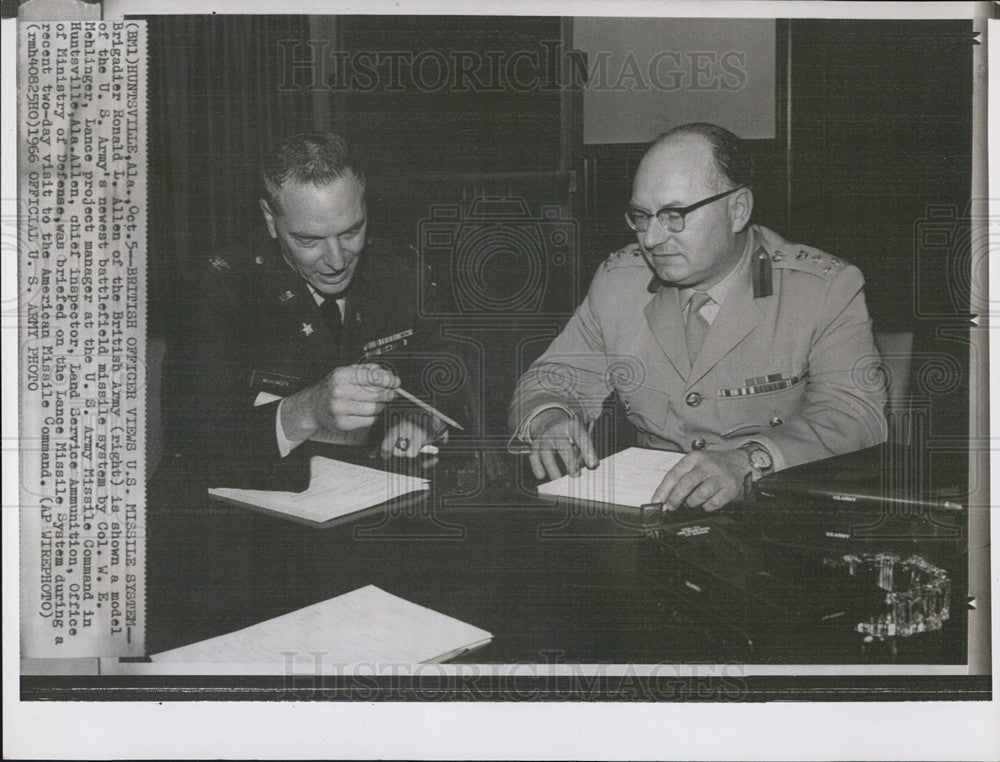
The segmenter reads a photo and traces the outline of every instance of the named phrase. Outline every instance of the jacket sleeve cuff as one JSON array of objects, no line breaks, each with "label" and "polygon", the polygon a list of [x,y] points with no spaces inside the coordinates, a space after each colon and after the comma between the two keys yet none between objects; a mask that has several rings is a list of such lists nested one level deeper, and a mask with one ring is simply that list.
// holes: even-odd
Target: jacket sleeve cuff
[{"label": "jacket sleeve cuff", "polygon": [[744,438],[736,442],[734,449],[751,442],[758,444],[766,448],[771,455],[773,463],[773,470],[776,472],[786,468],[786,461],[780,449],[774,441],[770,438],[757,435],[753,435]]},{"label": "jacket sleeve cuff", "polygon": [[305,440],[289,440],[285,434],[282,419],[282,407],[284,403],[283,398],[277,407],[277,412],[275,418],[275,433],[277,446],[280,457],[284,458],[288,455]]},{"label": "jacket sleeve cuff", "polygon": [[536,417],[547,410],[556,409],[562,410],[573,420],[577,420],[577,414],[567,406],[557,403],[543,403],[532,409],[524,418],[515,431],[508,443],[508,451],[512,454],[524,454],[530,451],[532,442],[530,432],[530,425]]}]

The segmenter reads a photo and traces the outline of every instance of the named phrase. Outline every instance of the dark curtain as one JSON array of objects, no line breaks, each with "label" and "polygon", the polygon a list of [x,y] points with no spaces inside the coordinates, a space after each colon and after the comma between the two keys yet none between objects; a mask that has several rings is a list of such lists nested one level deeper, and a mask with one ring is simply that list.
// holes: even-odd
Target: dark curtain
[{"label": "dark curtain", "polygon": [[259,233],[262,225],[257,205],[259,168],[268,148],[285,136],[313,128],[312,95],[305,89],[281,89],[286,77],[282,40],[305,40],[308,36],[308,17],[220,16],[160,16],[148,18],[149,56],[149,211],[150,335],[168,335],[185,292],[184,277],[194,259]]}]

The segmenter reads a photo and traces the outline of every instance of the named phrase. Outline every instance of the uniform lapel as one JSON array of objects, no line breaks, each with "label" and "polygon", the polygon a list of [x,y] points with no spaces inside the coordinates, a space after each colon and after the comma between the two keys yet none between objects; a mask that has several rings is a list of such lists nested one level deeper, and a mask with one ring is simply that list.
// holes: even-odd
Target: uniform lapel
[{"label": "uniform lapel", "polygon": [[272,328],[285,341],[286,351],[294,351],[294,347],[300,347],[304,355],[315,360],[324,360],[330,356],[332,336],[320,313],[312,293],[304,280],[283,261],[277,252],[272,251],[271,266],[265,276],[265,297],[272,305],[275,324]]},{"label": "uniform lapel", "polygon": [[743,269],[738,280],[724,299],[707,335],[688,378],[688,385],[695,383],[713,368],[749,334],[761,319],[761,310],[753,297],[749,266],[742,265]]},{"label": "uniform lapel", "polygon": [[690,370],[684,327],[684,322],[681,310],[678,291],[675,287],[661,286],[654,297],[647,305],[644,311],[650,331],[660,347],[682,378],[686,378]]}]

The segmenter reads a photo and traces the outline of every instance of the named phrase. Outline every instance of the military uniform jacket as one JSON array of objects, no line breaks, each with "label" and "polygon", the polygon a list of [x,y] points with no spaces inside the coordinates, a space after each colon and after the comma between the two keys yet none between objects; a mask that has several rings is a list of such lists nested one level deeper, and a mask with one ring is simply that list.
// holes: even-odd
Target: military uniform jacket
[{"label": "military uniform jacket", "polygon": [[465,363],[458,351],[441,341],[439,324],[421,318],[422,306],[437,310],[436,294],[422,288],[417,254],[387,254],[370,245],[363,253],[346,296],[342,336],[337,347],[307,284],[281,257],[276,242],[265,238],[253,246],[229,249],[206,258],[179,342],[168,348],[167,371],[169,385],[164,417],[171,422],[173,448],[197,463],[211,485],[299,491],[309,485],[308,463],[301,448],[280,459],[276,436],[277,402],[254,406],[261,391],[284,396],[316,383],[337,367],[371,359],[387,366],[399,375],[406,389],[427,399],[459,421],[467,422],[474,411]]},{"label": "military uniform jacket", "polygon": [[754,298],[749,266],[723,300],[692,368],[685,343],[685,323],[678,289],[657,280],[636,244],[618,251],[600,266],[587,296],[565,328],[519,382],[511,408],[510,424],[516,432],[533,410],[543,405],[561,405],[582,420],[594,419],[611,391],[618,394],[643,446],[686,452],[703,448],[728,450],[753,439],[767,445],[779,469],[877,444],[885,439],[884,385],[863,292],[863,277],[857,268],[813,248],[791,244],[772,231],[756,224],[749,229],[751,257],[767,256],[772,270],[772,295]]}]

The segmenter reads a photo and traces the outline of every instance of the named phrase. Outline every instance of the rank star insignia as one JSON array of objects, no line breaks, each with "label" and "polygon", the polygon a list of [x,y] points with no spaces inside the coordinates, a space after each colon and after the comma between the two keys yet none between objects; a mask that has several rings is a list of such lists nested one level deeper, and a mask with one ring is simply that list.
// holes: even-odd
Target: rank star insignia
[{"label": "rank star insignia", "polygon": [[312,324],[304,323],[303,322],[301,330],[305,336],[310,336],[314,331]]}]

